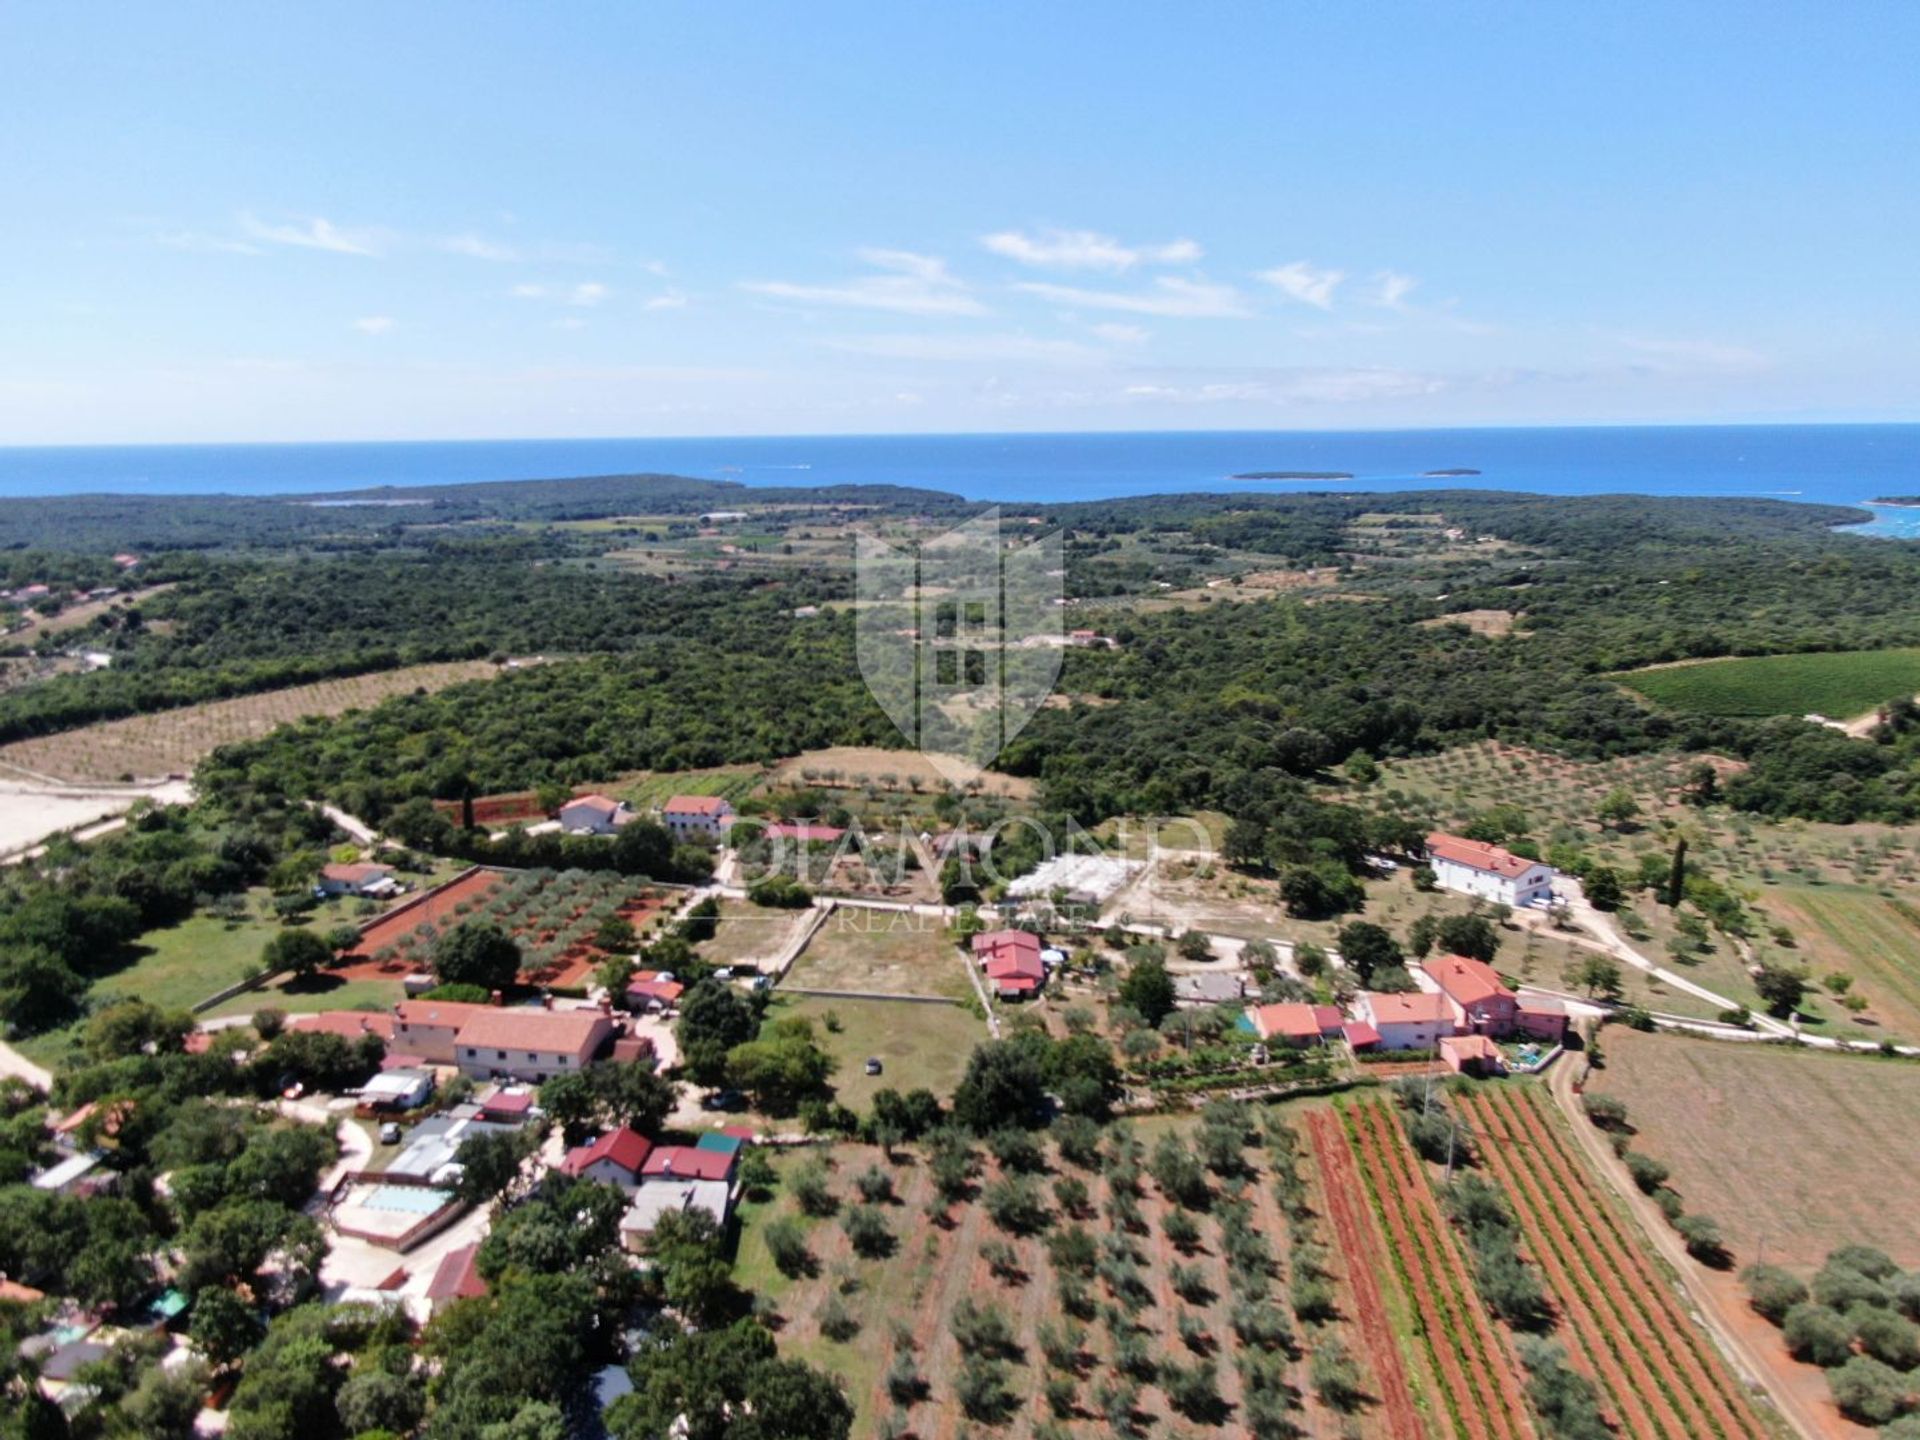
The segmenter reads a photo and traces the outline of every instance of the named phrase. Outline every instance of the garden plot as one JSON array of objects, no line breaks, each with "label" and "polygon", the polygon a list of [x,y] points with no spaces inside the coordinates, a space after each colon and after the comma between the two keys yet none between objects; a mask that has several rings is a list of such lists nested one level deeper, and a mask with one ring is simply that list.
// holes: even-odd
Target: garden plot
[{"label": "garden plot", "polygon": [[509,871],[474,868],[447,884],[399,906],[366,926],[341,973],[362,969],[389,977],[430,968],[434,942],[440,934],[465,922],[490,921],[515,937],[522,946],[522,984],[578,987],[608,955],[592,942],[597,929],[608,919],[625,918],[642,932],[670,906],[662,894],[629,878],[602,872]]},{"label": "garden plot", "polygon": [[830,914],[786,973],[781,987],[858,994],[935,996],[971,1002],[975,994],[964,967],[968,963],[939,919],[909,913],[842,906]]}]

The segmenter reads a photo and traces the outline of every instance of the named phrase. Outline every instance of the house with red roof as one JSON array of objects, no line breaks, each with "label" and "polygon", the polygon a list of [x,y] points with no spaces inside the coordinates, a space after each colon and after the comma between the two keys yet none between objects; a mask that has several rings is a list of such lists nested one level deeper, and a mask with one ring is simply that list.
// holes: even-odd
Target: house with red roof
[{"label": "house with red roof", "polygon": [[1503,1067],[1503,1057],[1497,1045],[1484,1035],[1449,1036],[1441,1040],[1439,1047],[1441,1060],[1455,1073],[1483,1076],[1499,1074]]},{"label": "house with red roof", "polygon": [[477,1242],[455,1248],[443,1255],[427,1287],[425,1295],[431,1313],[438,1314],[458,1299],[477,1298],[486,1294],[487,1286],[477,1267],[477,1253],[480,1246]]},{"label": "house with red roof", "polygon": [[672,1008],[684,993],[685,987],[673,979],[671,973],[658,971],[639,971],[633,975],[625,991],[626,1000],[631,1009],[643,1011],[657,1011]]},{"label": "house with red roof", "polygon": [[395,1029],[395,1018],[391,1013],[336,1010],[289,1017],[285,1028],[294,1031],[332,1033],[352,1042],[369,1033],[391,1042]]},{"label": "house with red roof", "polygon": [[985,978],[1002,1000],[1024,999],[1043,990],[1046,978],[1046,969],[1039,937],[1027,931],[1007,929],[977,934],[972,939],[973,955]]},{"label": "house with red roof", "polygon": [[735,814],[732,804],[723,797],[676,795],[667,800],[661,811],[663,821],[674,838],[717,839],[732,822]]},{"label": "house with red roof", "polygon": [[1503,847],[1435,831],[1426,836],[1427,862],[1439,887],[1514,907],[1549,904],[1556,871],[1545,863],[1514,854]]},{"label": "house with red roof", "polygon": [[393,1045],[436,1064],[455,1065],[473,1079],[501,1076],[537,1081],[584,1068],[605,1048],[615,1032],[611,1018],[598,1010],[550,1010],[525,1007],[504,1007],[444,1001],[406,1000],[395,1005]]},{"label": "house with red roof", "polygon": [[1432,980],[1451,1006],[1456,1031],[1504,1038],[1515,1030],[1520,1006],[1518,997],[1486,962],[1460,955],[1447,955],[1420,963],[1417,968]]},{"label": "house with red roof", "polygon": [[382,896],[398,892],[399,884],[394,875],[393,867],[372,862],[328,863],[320,869],[316,887],[326,895]]},{"label": "house with red roof", "polygon": [[1285,1002],[1254,1007],[1245,1013],[1256,1035],[1265,1041],[1304,1047],[1320,1044],[1324,1039],[1340,1034],[1344,1019],[1337,1007],[1296,1002]]},{"label": "house with red roof", "polygon": [[574,797],[560,807],[557,818],[564,829],[570,832],[593,834],[611,834],[637,817],[627,803],[603,795],[591,793]]},{"label": "house with red roof", "polygon": [[640,1184],[643,1167],[654,1147],[651,1141],[627,1125],[598,1137],[595,1141],[570,1149],[558,1167],[566,1175],[617,1185],[630,1190]]},{"label": "house with red roof", "polygon": [[1385,1050],[1435,1050],[1442,1038],[1455,1032],[1455,1014],[1452,1004],[1444,994],[1417,991],[1405,994],[1362,992],[1355,997],[1354,1006],[1357,1017],[1374,1031],[1378,1048]]}]

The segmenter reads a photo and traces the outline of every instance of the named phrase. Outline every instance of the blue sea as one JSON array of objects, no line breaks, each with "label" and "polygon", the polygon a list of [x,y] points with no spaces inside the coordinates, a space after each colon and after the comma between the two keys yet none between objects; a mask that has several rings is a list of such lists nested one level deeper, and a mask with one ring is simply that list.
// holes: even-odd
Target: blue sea
[{"label": "blue sea", "polygon": [[[94,493],[271,495],[405,485],[653,472],[736,481],[749,486],[891,483],[951,491],[981,501],[1055,502],[1174,492],[1374,490],[1468,487],[1568,495],[1623,492],[1655,495],[1758,496],[1857,506],[1876,496],[1920,494],[1920,424],[1659,427],[1511,428],[1325,432],[1202,432],[626,439],[0,448],[0,497]],[[1920,537],[1920,510],[1880,509],[1871,533]],[[1335,481],[1244,481],[1231,478],[1249,471],[1343,471],[1354,478]],[[1433,477],[1427,471],[1473,469],[1478,475]]]}]

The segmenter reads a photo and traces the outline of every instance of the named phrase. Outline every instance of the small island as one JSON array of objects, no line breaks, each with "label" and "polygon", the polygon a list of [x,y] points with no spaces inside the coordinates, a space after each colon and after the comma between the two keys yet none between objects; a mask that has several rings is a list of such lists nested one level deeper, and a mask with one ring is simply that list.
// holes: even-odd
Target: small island
[{"label": "small island", "polygon": [[1878,497],[1867,502],[1868,504],[1878,506],[1904,508],[1920,508],[1920,496],[1893,496],[1889,497]]},{"label": "small island", "polygon": [[1277,480],[1296,481],[1349,480],[1354,478],[1352,472],[1326,471],[1259,471],[1233,474],[1230,478],[1236,480]]},{"label": "small island", "polygon": [[1447,478],[1474,477],[1480,475],[1484,472],[1473,468],[1458,467],[1434,469],[1422,472],[1422,478]]}]

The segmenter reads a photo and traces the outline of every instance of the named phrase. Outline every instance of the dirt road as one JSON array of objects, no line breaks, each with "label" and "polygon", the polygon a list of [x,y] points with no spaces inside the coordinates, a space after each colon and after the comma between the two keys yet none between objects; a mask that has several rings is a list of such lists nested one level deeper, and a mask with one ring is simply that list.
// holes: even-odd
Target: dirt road
[{"label": "dirt road", "polygon": [[1575,1142],[1681,1282],[1690,1302],[1743,1381],[1759,1386],[1796,1433],[1810,1440],[1872,1440],[1874,1432],[1848,1421],[1833,1404],[1823,1370],[1793,1361],[1775,1329],[1751,1309],[1736,1274],[1706,1269],[1687,1255],[1684,1246],[1652,1201],[1637,1188],[1599,1130],[1585,1116],[1574,1086],[1579,1066],[1562,1062],[1549,1072],[1548,1089],[1568,1119]]}]

